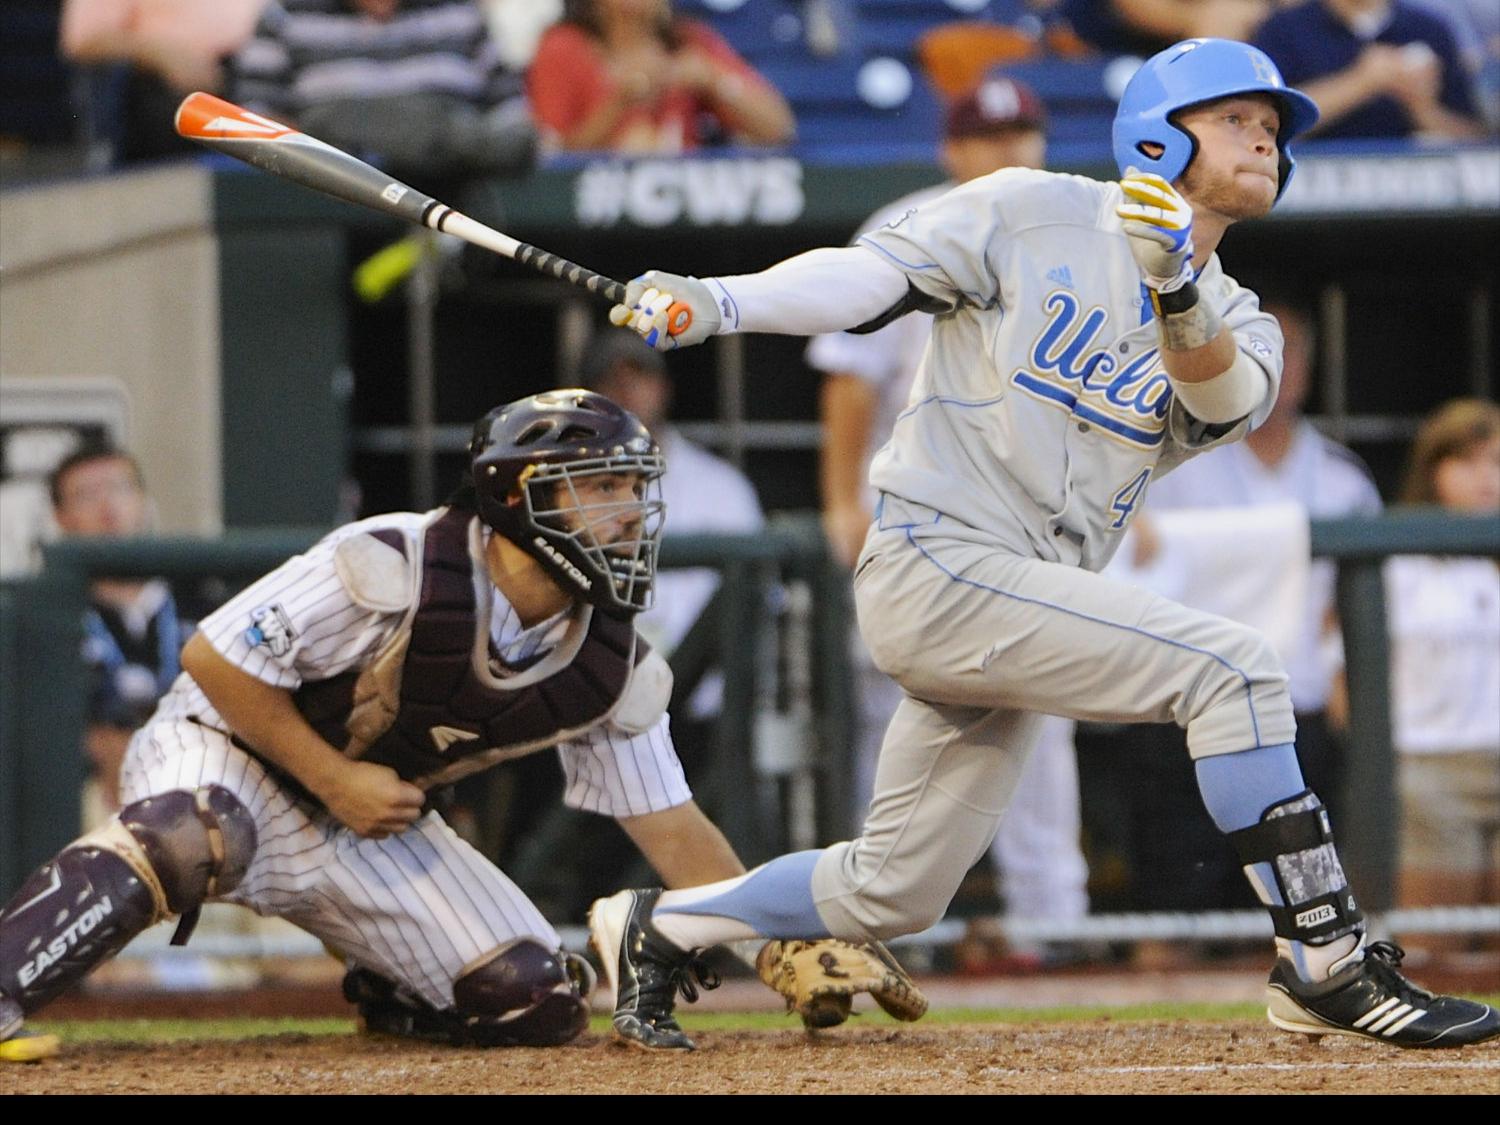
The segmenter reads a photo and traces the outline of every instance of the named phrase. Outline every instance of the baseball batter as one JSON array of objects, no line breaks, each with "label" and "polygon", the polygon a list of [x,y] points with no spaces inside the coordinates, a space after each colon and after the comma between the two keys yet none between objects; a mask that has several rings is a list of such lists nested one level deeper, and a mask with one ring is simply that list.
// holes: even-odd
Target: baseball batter
[{"label": "baseball batter", "polygon": [[[1455,1046],[1500,1036],[1500,1015],[1484,1004],[1424,993],[1399,974],[1400,948],[1365,941],[1363,918],[1339,865],[1323,803],[1304,784],[1292,746],[1294,727],[1286,677],[1269,645],[1254,631],[1099,576],[1155,478],[1209,447],[1240,438],[1268,414],[1279,387],[1282,337],[1275,320],[1223,270],[1214,250],[1231,223],[1267,214],[1294,172],[1289,142],[1317,121],[1316,106],[1286,85],[1264,54],[1239,42],[1189,39],[1149,59],[1124,91],[1113,130],[1119,183],[1012,168],[968,183],[847,248],[814,250],[755,275],[700,280],[653,271],[636,280],[611,316],[660,349],[695,343],[724,330],[814,334],[880,322],[913,308],[937,314],[910,403],[870,471],[882,497],[853,577],[860,625],[877,662],[906,692],[885,736],[869,816],[859,839],[776,859],[739,878],[695,889],[627,891],[594,904],[590,926],[617,994],[616,1035],[648,1048],[689,1045],[671,1018],[674,988],[695,949],[749,936],[882,938],[921,930],[941,918],[963,875],[992,839],[1043,712],[1096,721],[1175,721],[1185,728],[1205,806],[1233,844],[1274,925],[1277,956],[1268,987],[1268,1016],[1277,1027],[1310,1034],[1344,1033],[1402,1046]],[[673,302],[689,305],[692,323],[676,337],[665,330]]]},{"label": "baseball batter", "polygon": [[509,758],[558,745],[568,805],[615,817],[668,885],[685,886],[743,873],[734,851],[693,802],[667,731],[671,670],[636,634],[632,618],[649,604],[663,512],[660,449],[638,419],[601,395],[575,389],[541,394],[494,410],[475,425],[468,478],[448,504],[430,512],[379,516],[339,528],[208,615],[182,654],[183,673],[126,752],[119,814],[34,873],[0,912],[0,1060],[29,1061],[56,1052],[56,1038],[28,1032],[22,1021],[150,925],[175,914],[183,917],[175,940],[186,940],[201,902],[218,898],[289,919],[347,958],[345,992],[371,1030],[457,1044],[561,1044],[585,1027],[593,975],[513,882],[455,834],[427,802],[430,791]]}]

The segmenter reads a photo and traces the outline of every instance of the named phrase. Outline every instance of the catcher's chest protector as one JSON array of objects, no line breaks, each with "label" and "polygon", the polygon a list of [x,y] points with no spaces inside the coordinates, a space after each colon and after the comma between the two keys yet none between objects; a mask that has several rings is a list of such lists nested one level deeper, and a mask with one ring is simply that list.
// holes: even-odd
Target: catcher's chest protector
[{"label": "catcher's chest protector", "polygon": [[[496,662],[487,617],[478,612],[473,566],[468,547],[469,513],[449,511],[428,527],[421,546],[419,599],[408,628],[369,667],[303,686],[294,696],[300,711],[321,736],[350,756],[390,766],[404,779],[426,788],[448,784],[499,761],[556,744],[604,722],[625,693],[634,665],[648,651],[630,623],[584,608],[588,623],[580,644],[576,640],[577,625],[552,652],[502,678],[476,668],[478,652]],[[381,540],[406,553],[409,546],[399,532],[375,532]],[[566,652],[575,643],[578,649],[569,660]]]}]

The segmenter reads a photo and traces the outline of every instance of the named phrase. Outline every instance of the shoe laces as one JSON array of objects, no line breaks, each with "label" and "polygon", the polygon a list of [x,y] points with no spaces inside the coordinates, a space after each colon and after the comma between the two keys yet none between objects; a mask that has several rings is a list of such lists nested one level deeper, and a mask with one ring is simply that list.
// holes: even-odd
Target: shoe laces
[{"label": "shoe laces", "polygon": [[655,1022],[661,1024],[661,1013],[670,1018],[676,992],[690,1003],[698,999],[700,986],[705,990],[713,990],[721,985],[721,977],[697,955],[679,953],[671,959],[662,958],[659,962],[660,972],[641,975],[638,987],[641,1007],[657,1015]]},{"label": "shoe laces", "polygon": [[1399,970],[1406,951],[1394,942],[1378,941],[1369,944],[1364,951],[1364,959],[1370,971],[1383,985],[1403,1002],[1410,1003],[1427,1004],[1434,1000],[1433,994],[1425,991],[1403,976]]}]

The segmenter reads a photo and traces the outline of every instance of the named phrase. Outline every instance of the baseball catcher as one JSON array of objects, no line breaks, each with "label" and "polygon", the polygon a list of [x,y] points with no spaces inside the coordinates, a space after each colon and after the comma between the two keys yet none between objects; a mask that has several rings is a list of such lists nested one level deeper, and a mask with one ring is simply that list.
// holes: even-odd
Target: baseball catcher
[{"label": "baseball catcher", "polygon": [[[456,835],[429,803],[430,792],[510,758],[557,746],[568,805],[615,818],[669,886],[690,887],[743,874],[734,850],[694,803],[667,731],[671,669],[636,633],[632,618],[651,603],[663,509],[658,484],[665,467],[656,441],[634,416],[600,394],[568,389],[533,396],[492,410],[475,424],[465,480],[446,504],[430,512],[381,515],[338,528],[209,614],[183,650],[182,674],[129,746],[122,773],[122,811],[104,827],[79,838],[27,879],[0,912],[0,1060],[29,1061],[57,1052],[56,1038],[28,1033],[23,1021],[156,921],[180,916],[176,941],[186,941],[201,903],[222,899],[292,921],[340,953],[349,968],[343,987],[368,1030],[464,1046],[561,1045],[585,1028],[595,974],[507,876]],[[766,955],[777,985],[816,1027],[840,1022],[858,990],[918,1016],[921,995],[886,953],[833,945],[827,957]]]}]

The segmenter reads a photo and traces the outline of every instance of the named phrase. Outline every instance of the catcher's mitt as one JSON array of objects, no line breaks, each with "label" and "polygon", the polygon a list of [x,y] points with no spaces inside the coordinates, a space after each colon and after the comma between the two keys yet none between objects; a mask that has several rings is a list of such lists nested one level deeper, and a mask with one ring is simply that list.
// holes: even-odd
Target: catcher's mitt
[{"label": "catcher's mitt", "polygon": [[836,939],[815,941],[768,941],[755,960],[758,974],[765,983],[784,997],[788,1011],[796,1011],[807,1028],[828,1028],[842,1023],[850,1016],[853,996],[867,991],[886,1012],[898,1020],[914,1021],[927,1011],[928,1000],[886,948],[877,942],[855,944]]}]

